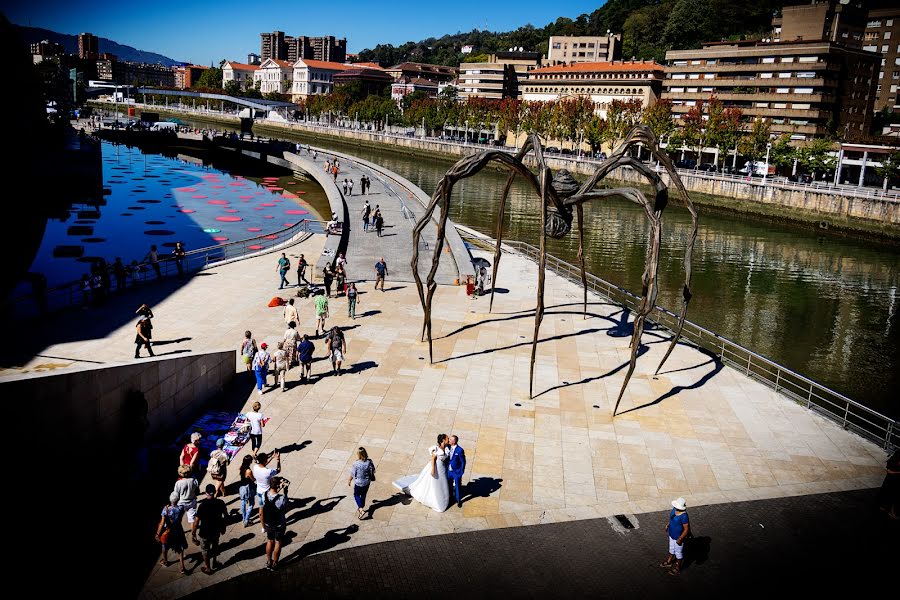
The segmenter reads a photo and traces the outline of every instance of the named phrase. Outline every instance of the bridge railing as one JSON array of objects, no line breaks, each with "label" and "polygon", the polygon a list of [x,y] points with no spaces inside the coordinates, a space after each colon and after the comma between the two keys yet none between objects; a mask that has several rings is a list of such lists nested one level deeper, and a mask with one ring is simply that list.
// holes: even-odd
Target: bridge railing
[{"label": "bridge railing", "polygon": [[[843,428],[877,443],[884,449],[900,448],[900,422],[871,409],[849,398],[686,319],[682,332],[682,339],[717,357],[721,362],[738,370],[807,408],[837,423]],[[632,311],[638,310],[642,298],[627,290],[587,272],[587,286],[589,290]],[[580,286],[581,282],[580,267],[548,254],[546,263],[549,270]],[[672,333],[677,326],[679,315],[657,305],[647,319],[660,328]],[[536,262],[540,259],[540,250],[529,244],[517,241],[508,241],[503,244],[515,253]],[[467,231],[459,230],[463,239],[487,249],[493,250],[494,239]]]}]

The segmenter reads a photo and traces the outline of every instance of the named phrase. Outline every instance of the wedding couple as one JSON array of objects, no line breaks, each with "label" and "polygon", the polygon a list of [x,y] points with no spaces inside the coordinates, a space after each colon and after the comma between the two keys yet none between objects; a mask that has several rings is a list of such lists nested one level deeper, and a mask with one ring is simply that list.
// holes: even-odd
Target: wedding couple
[{"label": "wedding couple", "polygon": [[444,512],[449,506],[451,499],[451,489],[457,506],[461,507],[461,482],[466,464],[464,449],[458,445],[457,435],[440,434],[437,438],[437,445],[429,448],[430,459],[419,474],[408,476],[393,482],[394,486],[435,511]]}]

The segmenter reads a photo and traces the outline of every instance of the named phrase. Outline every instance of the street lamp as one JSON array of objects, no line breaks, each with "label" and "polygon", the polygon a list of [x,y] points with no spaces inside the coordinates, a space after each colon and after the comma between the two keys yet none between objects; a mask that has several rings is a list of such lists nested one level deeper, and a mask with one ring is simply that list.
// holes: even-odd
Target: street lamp
[{"label": "street lamp", "polygon": [[765,164],[765,170],[763,176],[763,183],[765,183],[767,176],[769,168],[769,160],[770,152],[772,145],[771,143],[767,143],[766,148],[767,148]]}]

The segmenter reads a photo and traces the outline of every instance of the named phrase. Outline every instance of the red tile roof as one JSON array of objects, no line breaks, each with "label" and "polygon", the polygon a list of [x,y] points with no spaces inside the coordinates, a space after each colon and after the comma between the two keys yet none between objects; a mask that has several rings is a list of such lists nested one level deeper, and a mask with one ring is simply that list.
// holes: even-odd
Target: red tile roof
[{"label": "red tile roof", "polygon": [[337,70],[341,71],[354,68],[354,65],[346,65],[341,63],[308,59],[302,59],[302,62],[310,67],[314,68],[332,70]]},{"label": "red tile roof", "polygon": [[358,67],[368,68],[380,70],[384,70],[378,63],[370,62],[362,62],[360,63],[353,63],[353,66]]},{"label": "red tile roof", "polygon": [[293,67],[293,63],[286,61],[278,59],[271,59],[281,67],[286,68],[291,68]]},{"label": "red tile roof", "polygon": [[230,61],[226,61],[226,64],[230,65],[233,69],[238,70],[247,70],[254,71],[259,69],[259,65],[252,65]]},{"label": "red tile roof", "polygon": [[665,67],[652,61],[644,62],[599,62],[577,63],[566,66],[560,65],[540,68],[529,71],[528,74],[550,74],[557,73],[561,74],[572,73],[597,72],[634,72],[663,71]]}]

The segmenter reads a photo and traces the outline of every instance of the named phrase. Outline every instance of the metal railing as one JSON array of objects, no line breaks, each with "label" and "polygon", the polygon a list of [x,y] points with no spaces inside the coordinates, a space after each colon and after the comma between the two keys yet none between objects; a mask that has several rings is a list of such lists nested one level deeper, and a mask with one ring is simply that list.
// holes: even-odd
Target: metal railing
[{"label": "metal railing", "polygon": [[[324,221],[304,219],[292,225],[270,233],[261,234],[250,238],[202,248],[186,252],[180,266],[185,274],[196,272],[228,262],[245,258],[270,251],[291,242],[298,242],[313,234],[324,232]],[[112,264],[108,263],[109,277],[101,278],[108,282],[108,286],[97,289],[85,289],[80,279],[47,289],[42,299],[31,292],[10,299],[6,302],[9,312],[16,316],[29,316],[79,305],[85,306],[101,301],[112,293],[121,291],[112,271]],[[158,262],[159,276],[150,261],[125,265],[127,274],[124,289],[145,285],[159,279],[178,275],[179,266],[173,255],[160,253]]]},{"label": "metal railing", "polygon": [[[807,408],[837,423],[843,428],[875,442],[885,449],[900,447],[900,422],[877,412],[736,343],[685,319],[682,331],[682,339],[715,355],[721,362],[738,370]],[[633,311],[639,310],[641,297],[587,272],[587,285],[589,290],[615,303]],[[546,260],[547,268],[561,277],[581,286],[581,268],[549,254]],[[657,305],[647,319],[671,333],[677,326],[679,315]],[[536,262],[540,259],[540,250],[529,244],[517,241],[508,241],[503,244],[517,254]],[[469,231],[458,230],[463,239],[486,249],[493,250],[494,239]]]}]

